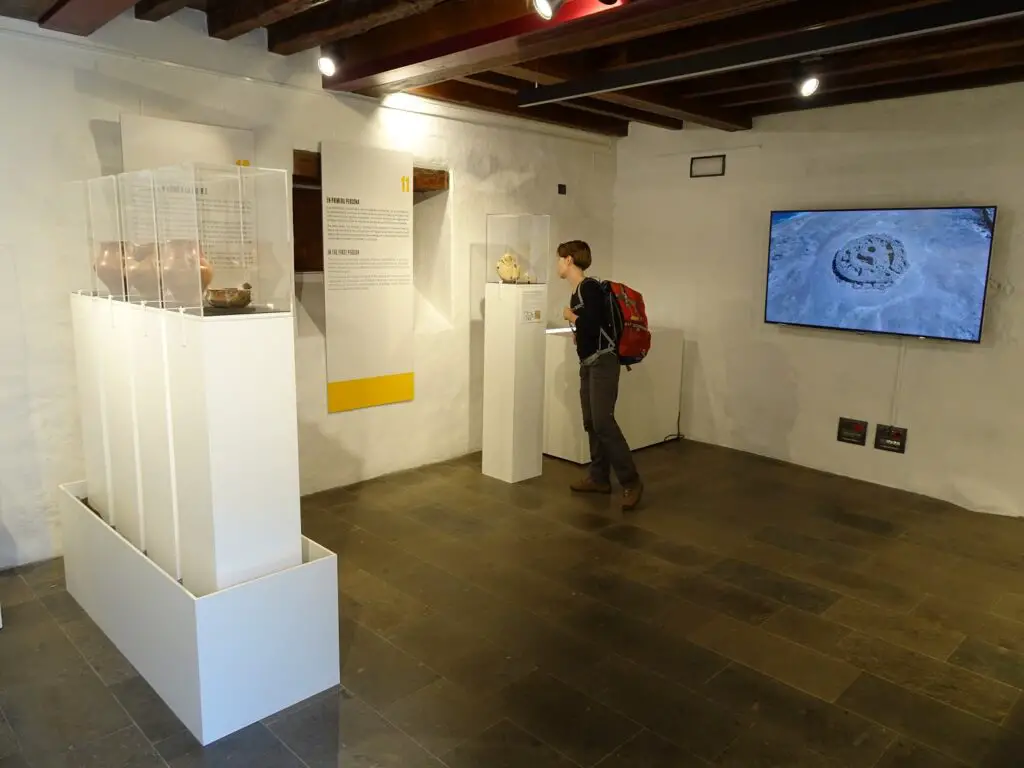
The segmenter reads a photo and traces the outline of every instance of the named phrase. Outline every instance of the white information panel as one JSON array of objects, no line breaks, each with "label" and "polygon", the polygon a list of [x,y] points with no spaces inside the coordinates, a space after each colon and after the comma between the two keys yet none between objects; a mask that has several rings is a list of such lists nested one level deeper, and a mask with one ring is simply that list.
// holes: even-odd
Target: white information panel
[{"label": "white information panel", "polygon": [[342,143],[324,142],[321,147],[323,210],[324,271],[326,324],[327,400],[330,414],[413,400],[414,393],[413,194],[413,160],[411,154]]}]

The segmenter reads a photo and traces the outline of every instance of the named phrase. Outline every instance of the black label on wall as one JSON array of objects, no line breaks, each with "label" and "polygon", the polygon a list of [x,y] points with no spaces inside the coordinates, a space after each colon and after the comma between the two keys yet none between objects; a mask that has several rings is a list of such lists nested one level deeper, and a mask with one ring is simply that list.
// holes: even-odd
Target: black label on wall
[{"label": "black label on wall", "polygon": [[874,446],[876,449],[903,454],[906,452],[907,439],[907,429],[901,427],[879,424],[876,428],[875,441]]},{"label": "black label on wall", "polygon": [[838,424],[837,441],[862,446],[866,445],[868,426],[868,422],[841,417]]}]

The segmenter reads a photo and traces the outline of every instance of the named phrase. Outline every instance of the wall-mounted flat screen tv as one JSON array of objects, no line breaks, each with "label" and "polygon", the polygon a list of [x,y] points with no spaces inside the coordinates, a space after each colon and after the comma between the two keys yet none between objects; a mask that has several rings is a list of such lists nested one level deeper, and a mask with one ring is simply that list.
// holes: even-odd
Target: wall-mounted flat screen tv
[{"label": "wall-mounted flat screen tv", "polygon": [[996,207],[967,207],[961,208],[789,211],[772,212],[765,309],[767,323],[971,342],[980,341],[996,216]]}]

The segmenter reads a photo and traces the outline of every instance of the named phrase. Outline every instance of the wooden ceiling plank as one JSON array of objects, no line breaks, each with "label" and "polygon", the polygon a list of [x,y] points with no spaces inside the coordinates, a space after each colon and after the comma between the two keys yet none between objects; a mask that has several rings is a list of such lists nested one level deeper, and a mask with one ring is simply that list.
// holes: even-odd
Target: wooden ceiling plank
[{"label": "wooden ceiling plank", "polygon": [[0,15],[11,18],[34,22],[38,22],[41,18],[54,4],[54,0],[1,0],[0,5]]},{"label": "wooden ceiling plank", "polygon": [[1024,67],[1012,67],[1005,69],[959,75],[914,82],[870,87],[832,94],[823,94],[821,98],[805,99],[797,97],[758,105],[753,111],[756,117],[862,103],[909,98],[919,96],[988,87],[1024,81]]},{"label": "wooden ceiling plank", "polygon": [[[613,103],[594,99],[581,99],[566,105],[579,110],[645,124],[670,130],[681,130],[684,126],[684,121],[679,118],[664,116],[629,104],[617,105]],[[458,80],[490,88],[515,95],[528,83],[516,77],[497,72],[486,72],[475,74]]]},{"label": "wooden ceiling plank", "polygon": [[221,0],[221,2],[211,3],[207,12],[207,28],[209,36],[224,40],[229,40],[311,9],[323,0]]},{"label": "wooden ceiling plank", "polygon": [[803,30],[784,38],[751,42],[687,57],[613,70],[600,71],[570,82],[524,91],[520,96],[520,106],[529,107],[642,86],[693,79],[731,70],[752,69],[765,64],[782,61],[802,61],[819,56],[942,32],[956,28],[963,29],[1005,22],[1011,19],[1024,17],[1024,9],[1019,0],[987,0],[983,3],[953,2],[901,11],[878,19],[870,19],[828,28]]},{"label": "wooden ceiling plank", "polygon": [[[604,64],[602,68],[612,69],[678,58],[725,48],[739,44],[784,37],[804,30],[826,28],[944,2],[943,0],[801,0],[792,3],[764,9],[699,26],[651,36],[619,45],[594,49],[589,53]],[[585,69],[573,77],[585,74]]]},{"label": "wooden ceiling plank", "polygon": [[392,24],[421,14],[443,4],[445,0],[329,0],[297,15],[270,25],[268,29],[268,47],[272,52],[288,55],[359,35],[365,34],[378,27]]},{"label": "wooden ceiling plank", "polygon": [[[829,55],[822,58],[812,66],[819,74],[829,76],[865,72],[897,65],[914,63],[945,58],[949,56],[1001,50],[1018,46],[1024,38],[1024,19],[963,31],[957,31]],[[798,65],[790,62],[709,77],[677,84],[675,88],[678,95],[694,98],[705,98],[790,83],[798,76]]]},{"label": "wooden ceiling plank", "polygon": [[191,0],[141,0],[135,5],[134,12],[135,18],[141,20],[154,22],[159,21],[189,6]]},{"label": "wooden ceiling plank", "polygon": [[[669,86],[651,86],[626,91],[611,92],[598,95],[593,99],[634,109],[641,109],[664,117],[691,122],[728,131],[750,130],[753,122],[748,116],[698,101],[679,98]],[[549,60],[540,60],[501,69],[504,74],[517,74],[524,80],[540,85],[549,85],[562,82],[566,79],[558,65]]]},{"label": "wooden ceiling plank", "polygon": [[557,106],[538,113],[524,113],[517,107],[515,95],[484,87],[453,80],[413,89],[407,92],[426,98],[455,104],[522,119],[528,119],[606,136],[621,137],[628,135],[628,122],[624,120],[588,113],[562,106]]},{"label": "wooden ceiling plank", "polygon": [[[679,29],[796,0],[637,0],[621,7],[606,6],[598,0],[576,0],[566,3],[552,22],[545,22],[528,8],[524,0],[469,0],[446,4],[402,24],[389,25],[352,40],[344,46],[337,75],[324,83],[330,89],[361,91],[375,87],[380,92],[392,92],[531,60],[640,38],[656,32]],[[487,8],[471,16],[475,7]]]},{"label": "wooden ceiling plank", "polygon": [[38,23],[42,28],[84,37],[90,35],[118,16],[134,6],[136,0],[60,0],[41,16]]},{"label": "wooden ceiling plank", "polygon": [[[830,94],[870,87],[885,86],[1002,69],[1024,65],[1024,44],[1015,48],[962,55],[951,51],[946,57],[861,72],[823,76],[823,87],[819,95]],[[735,108],[786,100],[793,97],[796,84],[792,82],[784,85],[770,85],[759,89],[740,92],[722,100],[721,104]]]}]

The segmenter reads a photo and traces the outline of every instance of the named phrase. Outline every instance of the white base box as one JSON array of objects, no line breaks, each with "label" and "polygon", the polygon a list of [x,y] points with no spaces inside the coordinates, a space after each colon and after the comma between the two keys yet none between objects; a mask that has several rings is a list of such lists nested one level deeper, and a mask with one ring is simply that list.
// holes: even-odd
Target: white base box
[{"label": "white base box", "polygon": [[194,596],[85,505],[85,482],[62,485],[60,498],[67,590],[203,746],[340,684],[337,555],[303,537],[301,564],[199,597]]},{"label": "white base box", "polygon": [[483,474],[510,483],[516,483],[542,474],[546,306],[547,300],[546,285],[486,284],[485,303],[485,326],[482,465]]},{"label": "white base box", "polygon": [[[615,412],[618,423],[631,448],[637,450],[659,444],[677,435],[679,428],[683,357],[683,333],[679,329],[652,329],[652,346],[648,357],[630,371],[621,370],[619,397]],[[547,455],[580,464],[588,464],[590,460],[589,439],[583,427],[580,400],[579,360],[570,330],[560,329],[547,329],[543,452]]]}]

